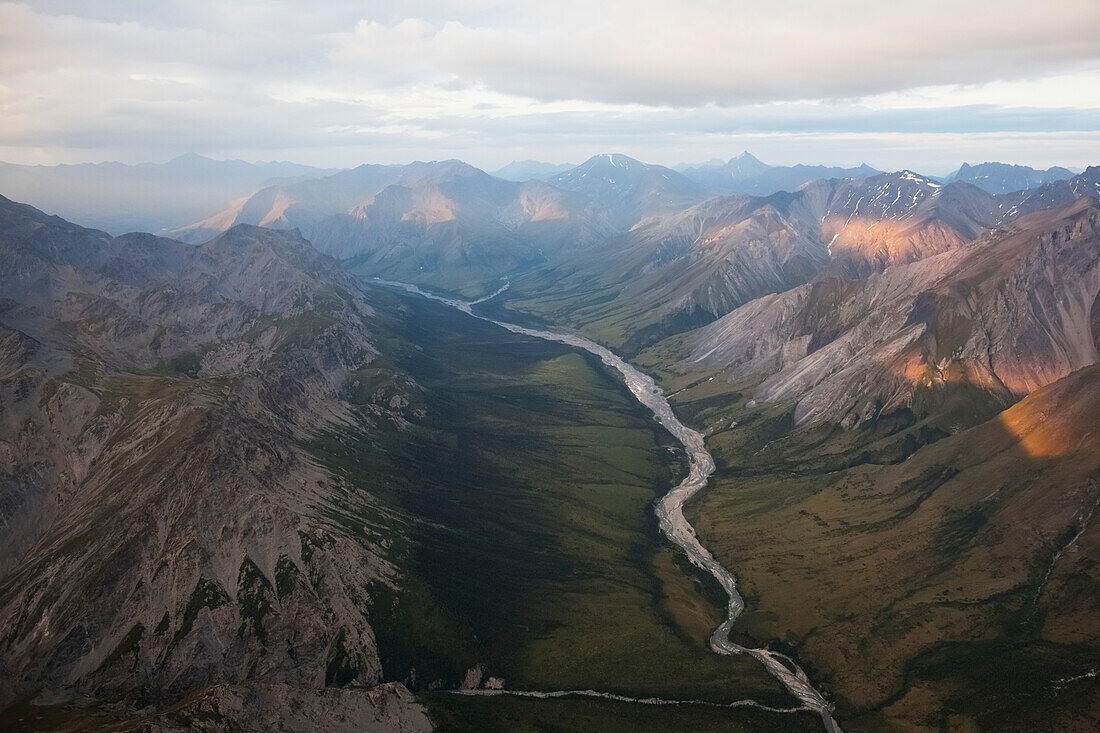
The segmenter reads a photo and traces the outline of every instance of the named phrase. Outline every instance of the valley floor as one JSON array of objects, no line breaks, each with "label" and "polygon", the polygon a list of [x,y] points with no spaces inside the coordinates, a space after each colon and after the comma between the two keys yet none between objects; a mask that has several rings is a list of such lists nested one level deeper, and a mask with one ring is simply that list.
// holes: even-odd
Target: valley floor
[{"label": "valley floor", "polygon": [[377,588],[375,627],[386,680],[402,681],[423,696],[432,718],[445,730],[526,730],[540,720],[544,730],[613,729],[641,716],[672,729],[816,730],[821,726],[815,715],[692,706],[660,707],[571,698],[548,700],[456,696],[431,690],[454,688],[466,681],[495,678],[509,690],[591,689],[628,696],[727,703],[749,699],[783,709],[797,704],[752,658],[717,656],[707,648],[707,639],[725,614],[721,590],[693,567],[658,532],[651,503],[678,481],[683,469],[676,444],[635,401],[622,383],[594,357],[571,348],[512,333],[417,297],[378,291],[377,298],[402,300],[393,330],[413,346],[382,351],[397,354],[393,366],[413,376],[422,387],[429,421],[381,453],[403,473],[384,472],[361,461],[379,451],[358,451],[354,435],[335,435],[313,447],[317,458],[388,501],[408,518],[410,528],[393,552],[404,574],[392,598]]}]

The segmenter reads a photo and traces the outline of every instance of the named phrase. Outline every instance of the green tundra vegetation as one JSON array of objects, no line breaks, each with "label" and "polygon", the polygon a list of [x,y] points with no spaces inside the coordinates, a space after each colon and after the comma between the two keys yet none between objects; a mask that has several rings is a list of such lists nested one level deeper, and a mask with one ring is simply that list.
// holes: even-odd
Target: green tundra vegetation
[{"label": "green tundra vegetation", "polygon": [[706,431],[718,468],[710,486],[684,512],[717,559],[735,571],[747,606],[736,629],[776,648],[795,649],[810,678],[836,703],[838,720],[848,730],[1083,730],[1096,728],[1095,703],[1100,696],[1095,639],[1100,574],[1089,557],[1100,536],[1089,510],[1100,502],[1100,437],[1095,430],[1095,411],[1100,408],[1099,367],[1082,369],[999,412],[963,388],[924,408],[902,408],[852,432],[833,425],[797,426],[792,403],[751,403],[754,383],[732,384],[708,373],[660,368],[672,360],[658,348],[642,354],[638,362],[657,372],[679,418]]},{"label": "green tundra vegetation", "polygon": [[[678,481],[685,467],[675,442],[597,359],[563,346],[515,334],[422,299],[380,291],[373,296],[388,301],[378,312],[397,313],[388,329],[401,337],[382,345],[389,362],[377,362],[357,381],[364,397],[384,389],[395,368],[415,378],[425,418],[401,431],[331,432],[310,447],[317,459],[386,505],[361,517],[351,510],[356,500],[328,508],[329,518],[345,529],[385,522],[399,530],[390,549],[400,582],[371,587],[375,628],[386,679],[402,681],[418,692],[457,687],[472,668],[501,679],[507,688],[542,690],[590,689],[630,696],[727,703],[748,698],[777,707],[791,707],[794,701],[752,658],[715,656],[707,647],[708,636],[723,616],[725,597],[659,534],[651,502]],[[636,715],[604,701],[468,698],[442,693],[424,697],[441,722],[467,718],[485,729],[526,729],[519,719],[577,720],[601,720]],[[674,728],[696,720],[701,728],[743,719],[745,726],[785,729],[802,724],[789,714],[676,705],[657,714]]]}]

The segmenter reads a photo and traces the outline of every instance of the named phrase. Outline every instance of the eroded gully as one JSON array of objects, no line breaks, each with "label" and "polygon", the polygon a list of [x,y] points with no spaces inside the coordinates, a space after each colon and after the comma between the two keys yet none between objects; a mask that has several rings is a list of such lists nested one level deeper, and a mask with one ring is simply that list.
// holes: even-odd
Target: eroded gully
[{"label": "eroded gully", "polygon": [[[705,487],[715,468],[713,457],[706,449],[702,434],[682,424],[674,414],[669,403],[652,378],[634,367],[605,347],[579,335],[529,328],[493,319],[474,313],[473,306],[491,299],[503,292],[507,286],[480,300],[469,302],[435,295],[408,283],[374,279],[376,283],[396,287],[457,309],[475,318],[493,323],[511,332],[565,344],[588,351],[619,372],[634,397],[653,413],[656,420],[683,445],[689,459],[689,474],[683,481],[656,502],[655,509],[661,532],[686,552],[691,562],[714,577],[724,589],[729,599],[727,617],[710,638],[710,649],[719,654],[747,654],[758,660],[801,704],[792,710],[811,710],[820,716],[827,731],[841,733],[827,701],[813,686],[802,669],[787,655],[764,648],[748,648],[733,642],[729,636],[734,623],[744,608],[744,602],[737,588],[736,579],[699,541],[693,528],[683,515],[684,504]],[[619,696],[587,690],[542,692],[495,690],[478,692],[482,694],[515,694],[539,697],[553,697],[571,694],[615,698]],[[734,704],[754,704],[751,700]]]}]

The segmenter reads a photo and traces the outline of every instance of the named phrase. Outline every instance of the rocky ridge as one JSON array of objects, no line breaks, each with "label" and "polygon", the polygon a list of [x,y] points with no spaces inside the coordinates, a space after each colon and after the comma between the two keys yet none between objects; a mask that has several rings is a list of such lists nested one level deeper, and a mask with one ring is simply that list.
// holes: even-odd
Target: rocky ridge
[{"label": "rocky ridge", "polygon": [[[370,325],[373,314],[352,278],[294,233],[238,226],[200,248],[142,234],[113,238],[5,200],[0,202],[0,289],[5,295],[0,312],[0,520],[8,537],[0,561],[0,697],[5,705],[35,694],[56,699],[122,699],[135,706],[162,705],[210,684],[277,683],[309,691],[352,680],[377,685],[381,672],[364,588],[392,578],[384,532],[348,533],[324,518],[335,500],[368,523],[385,521],[382,507],[315,463],[303,446],[328,424],[397,431],[416,415],[408,400],[384,393],[355,397],[351,384],[378,356]],[[396,374],[398,389],[414,395],[416,385]]]}]

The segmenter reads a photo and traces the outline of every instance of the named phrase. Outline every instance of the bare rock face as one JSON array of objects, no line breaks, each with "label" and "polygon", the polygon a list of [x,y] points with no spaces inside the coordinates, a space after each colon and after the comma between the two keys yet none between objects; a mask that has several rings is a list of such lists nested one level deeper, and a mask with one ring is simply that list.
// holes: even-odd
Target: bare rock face
[{"label": "bare rock face", "polygon": [[[0,707],[31,693],[128,699],[137,705],[160,705],[212,684],[245,684],[228,701],[275,695],[307,717],[326,705],[309,697],[332,682],[378,684],[380,670],[365,588],[393,576],[380,541],[324,520],[323,508],[348,488],[341,478],[318,466],[302,447],[328,427],[372,424],[389,431],[415,416],[410,400],[391,393],[382,403],[353,407],[344,397],[347,385],[379,355],[369,326],[374,312],[360,297],[356,282],[294,233],[239,226],[200,248],[142,234],[112,238],[0,199],[0,464],[0,520],[6,538],[0,560]],[[367,516],[372,500],[362,495],[354,501]],[[416,390],[412,381],[397,374],[398,389]]]},{"label": "bare rock face", "polygon": [[1098,353],[1093,331],[1095,305],[1100,288],[1100,209],[1094,199],[1084,198],[1063,209],[1035,213],[1017,221],[1011,229],[998,231],[962,248],[888,269],[862,280],[825,279],[751,302],[684,338],[688,367],[720,370],[729,381],[763,377],[754,397],[759,401],[795,401],[797,421],[836,420],[852,427],[881,412],[913,405],[916,393],[963,382],[1008,403],[1097,360]]}]

